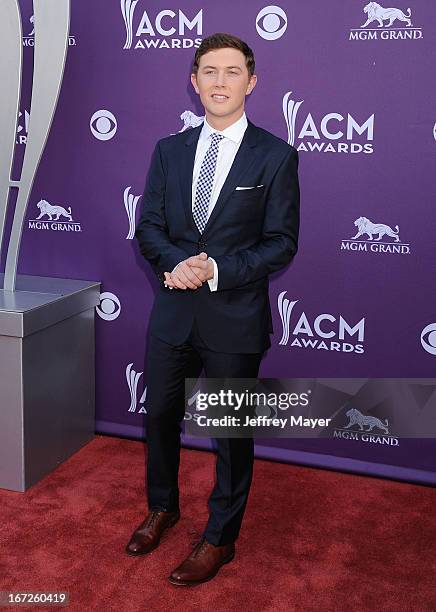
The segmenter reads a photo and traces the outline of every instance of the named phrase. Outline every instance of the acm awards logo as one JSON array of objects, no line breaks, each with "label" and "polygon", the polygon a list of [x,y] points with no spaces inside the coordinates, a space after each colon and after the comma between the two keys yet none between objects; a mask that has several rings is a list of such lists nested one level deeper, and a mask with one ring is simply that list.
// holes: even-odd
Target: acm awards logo
[{"label": "acm awards logo", "polygon": [[288,132],[288,143],[293,146],[299,151],[312,152],[350,153],[355,154],[373,154],[374,124],[374,113],[362,121],[356,120],[349,112],[345,115],[335,112],[328,113],[319,119],[315,119],[311,112],[297,121],[297,116],[301,114],[300,109],[305,100],[296,101],[291,98],[292,91],[288,91],[283,97],[282,106]]},{"label": "acm awards logo", "polygon": [[[382,420],[375,416],[369,415],[365,415],[355,408],[351,408],[345,413],[348,418],[348,423],[342,428],[335,428],[333,432],[333,437],[347,440],[367,442],[369,443],[393,446],[399,446],[399,439],[389,433],[389,424],[387,419]],[[357,427],[357,432],[354,428]]]},{"label": "acm awards logo", "polygon": [[138,390],[139,382],[144,372],[137,372],[133,367],[133,363],[129,363],[126,368],[126,379],[130,394],[130,405],[128,411],[132,413],[142,414],[140,413],[146,414],[145,404],[146,400],[147,390],[147,386],[145,386],[141,395],[138,402]]},{"label": "acm awards logo", "polygon": [[298,300],[292,301],[284,297],[288,291],[284,291],[279,294],[277,303],[283,329],[282,336],[278,345],[309,349],[332,351],[360,354],[364,353],[365,317],[352,326],[340,314],[339,321],[334,315],[326,313],[320,314],[310,323],[307,315],[303,311],[295,323],[290,319]]},{"label": "acm awards logo", "polygon": [[365,252],[369,252],[381,254],[394,254],[405,255],[410,254],[410,244],[401,242],[399,226],[397,225],[393,228],[386,224],[373,222],[369,219],[365,217],[359,217],[354,221],[354,225],[357,230],[356,234],[349,239],[345,239],[341,241],[341,251]]},{"label": "acm awards logo", "polygon": [[125,26],[126,34],[124,49],[150,49],[154,48],[163,49],[183,49],[195,47],[199,47],[202,41],[201,37],[203,30],[203,8],[195,14],[186,14],[179,8],[177,12],[167,9],[157,12],[144,10],[141,15],[136,9],[139,0],[121,0],[121,11]]},{"label": "acm awards logo", "polygon": [[131,241],[134,237],[135,229],[136,211],[139,200],[142,197],[139,195],[135,196],[130,193],[131,185],[124,190],[123,196],[124,206],[127,214],[129,226],[129,230],[126,239]]},{"label": "acm awards logo", "polygon": [[82,230],[80,223],[73,220],[71,207],[67,208],[61,205],[51,204],[46,200],[42,199],[35,205],[39,211],[39,215],[34,219],[29,220],[28,225],[29,229],[34,230],[46,230],[72,232],[81,232]]},{"label": "acm awards logo", "polygon": [[[23,36],[23,46],[28,47],[34,47],[34,14],[29,18],[30,24],[28,29],[30,30],[29,34]],[[75,36],[69,35],[68,40],[68,46],[76,46],[76,40]]]},{"label": "acm awards logo", "polygon": [[374,40],[414,40],[423,38],[422,29],[413,26],[411,9],[403,10],[400,8],[386,8],[376,2],[369,2],[363,8],[363,12],[366,19],[364,23],[358,28],[354,28],[350,29],[349,40],[361,41]]},{"label": "acm awards logo", "polygon": [[[128,412],[139,414],[147,414],[146,405],[147,389],[147,385],[144,386],[141,394],[139,387],[140,380],[143,375],[143,372],[134,370],[133,363],[127,365],[125,373],[128,387],[130,394],[130,404],[128,410]],[[195,406],[198,395],[201,392],[198,390],[189,397],[187,402],[188,407]],[[189,410],[185,412],[184,419],[189,420],[193,418],[192,414]]]}]

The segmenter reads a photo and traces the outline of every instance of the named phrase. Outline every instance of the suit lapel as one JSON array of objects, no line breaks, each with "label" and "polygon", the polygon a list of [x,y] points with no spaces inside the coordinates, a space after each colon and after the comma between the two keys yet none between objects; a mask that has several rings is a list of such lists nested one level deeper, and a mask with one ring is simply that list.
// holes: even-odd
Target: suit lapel
[{"label": "suit lapel", "polygon": [[232,165],[218,197],[217,201],[204,229],[203,233],[203,237],[205,237],[211,226],[215,222],[235,188],[254,164],[256,157],[254,149],[257,144],[258,128],[249,121],[247,127],[240,145]]},{"label": "suit lapel", "polygon": [[196,150],[203,123],[198,126],[189,130],[186,140],[178,153],[180,157],[178,161],[179,167],[179,174],[180,186],[182,197],[182,202],[187,222],[198,235],[199,233],[194,221],[192,214],[192,181]]},{"label": "suit lapel", "polygon": [[[223,209],[225,204],[236,187],[255,161],[256,157],[254,149],[257,144],[258,128],[248,120],[248,124],[239,148],[229,172],[221,190],[214,208],[208,220],[203,233],[203,238]],[[192,180],[197,144],[203,124],[189,130],[188,135],[179,153],[181,157],[179,161],[179,173],[180,187],[182,195],[183,206],[187,221],[198,236],[200,235],[198,229],[195,224],[192,213]]]}]

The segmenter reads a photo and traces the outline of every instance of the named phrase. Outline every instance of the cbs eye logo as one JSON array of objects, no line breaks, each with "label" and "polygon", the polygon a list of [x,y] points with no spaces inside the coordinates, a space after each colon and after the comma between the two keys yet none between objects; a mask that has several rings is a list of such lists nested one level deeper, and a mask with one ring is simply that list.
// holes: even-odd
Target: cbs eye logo
[{"label": "cbs eye logo", "polygon": [[108,292],[100,293],[100,305],[95,308],[99,316],[104,320],[108,321],[112,321],[116,319],[120,315],[121,311],[121,306],[120,301],[116,295],[112,293]]},{"label": "cbs eye logo", "polygon": [[117,121],[114,115],[110,111],[101,109],[95,112],[91,118],[90,123],[90,129],[95,138],[102,141],[110,140],[115,134],[117,130]]},{"label": "cbs eye logo", "polygon": [[421,337],[421,343],[423,348],[429,353],[436,356],[436,322],[428,325],[422,330]]},{"label": "cbs eye logo", "polygon": [[287,17],[285,12],[278,6],[271,5],[263,8],[258,14],[256,18],[256,30],[261,37],[266,40],[275,40],[281,37],[284,33],[287,27]]}]

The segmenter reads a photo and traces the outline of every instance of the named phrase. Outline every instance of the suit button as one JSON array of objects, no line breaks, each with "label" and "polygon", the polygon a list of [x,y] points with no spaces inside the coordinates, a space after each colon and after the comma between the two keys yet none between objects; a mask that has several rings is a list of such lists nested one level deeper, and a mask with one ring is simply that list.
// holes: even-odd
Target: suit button
[{"label": "suit button", "polygon": [[201,242],[198,242],[198,249],[201,251],[206,248],[207,244],[208,243],[203,242],[199,241]]}]

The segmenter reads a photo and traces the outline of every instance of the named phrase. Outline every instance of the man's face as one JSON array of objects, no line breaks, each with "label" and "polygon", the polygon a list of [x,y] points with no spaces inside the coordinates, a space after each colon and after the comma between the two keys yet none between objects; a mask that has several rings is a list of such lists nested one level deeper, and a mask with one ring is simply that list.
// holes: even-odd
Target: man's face
[{"label": "man's face", "polygon": [[210,51],[201,56],[197,74],[191,74],[191,81],[197,94],[199,95],[208,117],[228,119],[230,125],[232,119],[241,116],[244,108],[245,96],[251,92],[255,85],[257,80],[255,75],[249,76],[245,61],[245,55],[237,49],[231,48],[224,48]]}]

